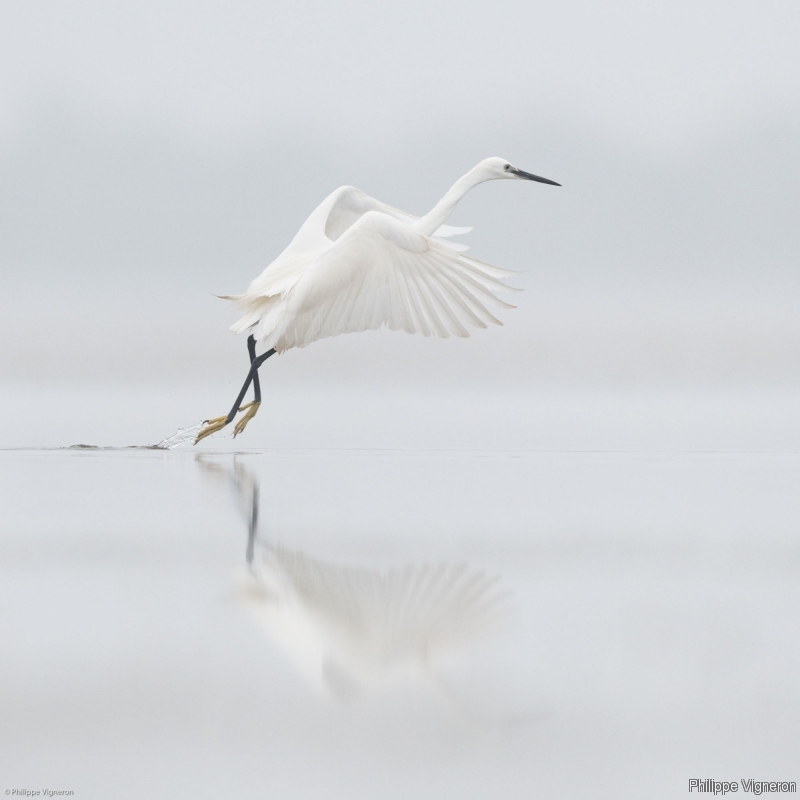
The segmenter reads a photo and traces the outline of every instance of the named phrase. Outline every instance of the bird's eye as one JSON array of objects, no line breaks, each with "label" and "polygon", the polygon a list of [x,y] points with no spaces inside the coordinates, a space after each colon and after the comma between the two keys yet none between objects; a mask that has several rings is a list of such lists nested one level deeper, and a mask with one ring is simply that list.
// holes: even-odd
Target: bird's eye
[{"label": "bird's eye", "polygon": [[511,167],[511,165],[510,164],[506,164],[504,167],[504,168],[507,172]]}]

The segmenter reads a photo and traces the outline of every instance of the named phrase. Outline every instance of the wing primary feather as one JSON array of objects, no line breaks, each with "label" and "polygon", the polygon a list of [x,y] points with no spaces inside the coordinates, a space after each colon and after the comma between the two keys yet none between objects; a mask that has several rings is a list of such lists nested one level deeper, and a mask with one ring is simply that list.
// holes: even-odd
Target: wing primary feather
[{"label": "wing primary feather", "polygon": [[501,321],[492,315],[476,294],[464,285],[459,277],[458,281],[450,272],[443,272],[442,278],[448,281],[453,288],[476,315],[486,323],[490,323],[502,325]]},{"label": "wing primary feather", "polygon": [[400,299],[403,305],[406,320],[408,321],[409,326],[406,330],[410,333],[421,331],[421,327],[418,313],[414,304],[411,288],[408,281],[408,276],[403,272],[396,270],[394,272],[400,294]]},{"label": "wing primary feather", "polygon": [[[439,277],[439,282],[443,289],[463,311],[467,318],[475,327],[482,328],[487,328],[486,324],[474,311],[469,305],[464,295],[463,291],[444,271]],[[484,308],[483,313],[489,314]]]},{"label": "wing primary feather", "polygon": [[486,273],[475,264],[464,258],[459,258],[454,262],[448,259],[443,259],[454,268],[470,274],[487,289],[491,291],[510,292],[510,293],[517,292],[522,290],[515,287],[509,286],[493,276]]},{"label": "wing primary feather", "polygon": [[461,338],[465,338],[469,337],[469,333],[458,318],[457,313],[453,307],[447,300],[448,291],[444,297],[442,293],[443,287],[442,287],[435,272],[431,271],[428,275],[427,285],[443,311],[445,311],[445,320],[450,322],[450,331],[457,336]]},{"label": "wing primary feather", "polygon": [[401,329],[411,334],[411,332],[399,280],[399,270],[390,270],[390,279],[389,296],[391,312],[389,327],[393,330]]},{"label": "wing primary feather", "polygon": [[410,333],[422,333],[422,328],[418,313],[417,313],[408,279],[408,277],[402,269],[392,270],[392,277],[396,287],[397,298],[402,310],[402,320],[407,327],[402,328]]},{"label": "wing primary feather", "polygon": [[499,306],[509,308],[515,308],[512,304],[507,303],[496,296],[486,287],[473,278],[474,277],[465,271],[456,270],[451,264],[446,264],[447,268],[450,273],[455,275],[462,281],[471,285],[478,294],[484,299]]},{"label": "wing primary feather", "polygon": [[430,312],[427,301],[422,293],[421,288],[416,280],[410,280],[408,283],[411,298],[419,321],[422,334],[427,337],[431,336],[436,326],[433,320],[430,316]]},{"label": "wing primary feather", "polygon": [[442,338],[448,338],[450,334],[442,321],[436,311],[436,301],[425,279],[417,265],[415,263],[414,270],[418,277],[417,286],[424,301],[432,322],[437,331],[438,335]]},{"label": "wing primary feather", "polygon": [[472,262],[479,265],[484,268],[486,274],[490,275],[493,277],[508,277],[519,274],[523,274],[524,270],[513,270],[505,268],[483,261],[472,256],[458,258],[461,261]]}]

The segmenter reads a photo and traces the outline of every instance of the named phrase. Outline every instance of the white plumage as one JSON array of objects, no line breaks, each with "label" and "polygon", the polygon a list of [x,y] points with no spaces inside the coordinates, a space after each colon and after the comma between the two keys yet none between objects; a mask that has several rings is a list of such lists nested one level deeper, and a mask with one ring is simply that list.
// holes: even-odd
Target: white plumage
[{"label": "white plumage", "polygon": [[[194,443],[226,427],[242,409],[248,411],[236,424],[234,435],[242,432],[259,408],[261,399],[258,369],[269,356],[334,335],[382,328],[429,335],[469,337],[468,327],[486,328],[489,323],[502,324],[489,310],[488,306],[514,307],[496,297],[497,292],[519,291],[500,280],[514,273],[465,255],[466,247],[446,240],[471,229],[444,225],[460,200],[474,186],[493,179],[526,179],[559,186],[553,181],[524,172],[499,157],[484,160],[457,181],[428,214],[419,218],[375,200],[354,187],[342,186],[326,198],[311,214],[287,248],[250,285],[243,295],[225,297],[234,301],[243,314],[231,329],[237,333],[249,331],[250,372],[230,413],[207,421]],[[241,405],[250,383],[254,385],[254,401]],[[256,357],[256,341],[267,351]]]},{"label": "white plumage", "polygon": [[448,237],[467,232],[472,228],[453,228],[443,224],[463,195],[480,182],[500,178],[525,178],[549,182],[515,169],[502,158],[486,159],[458,181],[430,213],[421,219],[375,200],[354,187],[344,186],[331,193],[312,213],[284,252],[255,279],[243,295],[231,297],[244,314],[232,327],[235,332],[250,331],[259,343],[280,353],[292,347],[304,347],[320,338],[383,327],[428,335],[469,337],[468,327],[485,328],[489,323],[502,324],[487,307],[514,307],[496,297],[497,292],[519,291],[499,280],[514,273],[464,255],[466,247],[446,241]]}]

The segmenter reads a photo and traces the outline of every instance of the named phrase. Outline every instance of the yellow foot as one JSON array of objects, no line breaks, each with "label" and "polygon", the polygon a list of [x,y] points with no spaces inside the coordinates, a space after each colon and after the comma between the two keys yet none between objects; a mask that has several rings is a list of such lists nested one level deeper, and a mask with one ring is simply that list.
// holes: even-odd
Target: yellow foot
[{"label": "yellow foot", "polygon": [[226,426],[227,415],[224,415],[204,421],[205,426],[197,436],[194,443],[195,445],[208,436],[222,429]]},{"label": "yellow foot", "polygon": [[246,409],[246,413],[237,423],[234,429],[234,438],[239,434],[243,432],[248,423],[256,414],[260,406],[260,402],[252,401],[240,407],[238,411],[242,411]]}]

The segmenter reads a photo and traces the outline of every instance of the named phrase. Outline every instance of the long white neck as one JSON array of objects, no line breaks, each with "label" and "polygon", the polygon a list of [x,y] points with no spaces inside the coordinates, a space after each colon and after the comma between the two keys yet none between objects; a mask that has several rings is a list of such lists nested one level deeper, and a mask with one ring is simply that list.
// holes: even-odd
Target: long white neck
[{"label": "long white neck", "polygon": [[494,177],[487,174],[482,164],[479,164],[458,180],[432,209],[414,224],[414,229],[426,236],[431,236],[450,216],[458,203],[466,193],[477,185]]}]

